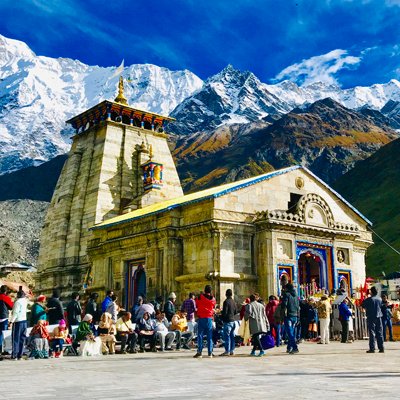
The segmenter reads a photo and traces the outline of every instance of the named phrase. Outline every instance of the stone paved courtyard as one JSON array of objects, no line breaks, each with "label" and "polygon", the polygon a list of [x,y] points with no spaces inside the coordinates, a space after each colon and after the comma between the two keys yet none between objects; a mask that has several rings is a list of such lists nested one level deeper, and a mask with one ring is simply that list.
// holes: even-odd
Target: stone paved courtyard
[{"label": "stone paved courtyard", "polygon": [[[342,344],[335,342],[328,345],[318,345],[314,343],[301,344],[299,355],[287,355],[284,348],[269,350],[266,357],[260,358],[248,357],[250,347],[240,347],[235,357],[222,357],[193,359],[194,351],[106,356],[88,359],[72,356],[61,359],[6,361],[0,362],[1,380],[0,399],[103,399],[192,399],[207,398],[230,399],[328,399],[393,399],[398,398],[400,377],[400,343],[388,343],[384,354],[366,354],[367,342],[359,341],[352,344]],[[215,349],[216,356],[221,353],[223,349]]]}]

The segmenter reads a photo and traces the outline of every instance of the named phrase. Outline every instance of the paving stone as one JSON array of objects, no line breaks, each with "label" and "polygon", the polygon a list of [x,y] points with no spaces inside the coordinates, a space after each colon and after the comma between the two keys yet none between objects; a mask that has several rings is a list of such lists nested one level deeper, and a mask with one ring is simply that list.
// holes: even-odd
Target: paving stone
[{"label": "paving stone", "polygon": [[249,357],[250,347],[239,347],[236,357],[217,357],[224,349],[215,349],[215,358],[193,359],[194,351],[186,351],[166,353],[150,353],[131,355],[118,355],[87,358],[70,356],[60,359],[11,361],[5,360],[0,363],[1,379],[0,399],[94,399],[98,400],[118,398],[131,399],[275,399],[350,399],[398,399],[398,384],[400,376],[400,343],[387,343],[385,353],[365,354],[369,344],[365,341],[358,341],[352,344],[332,343],[328,345],[317,345],[313,342],[299,345],[300,353],[295,355],[287,355],[284,347],[269,350],[264,358]]}]

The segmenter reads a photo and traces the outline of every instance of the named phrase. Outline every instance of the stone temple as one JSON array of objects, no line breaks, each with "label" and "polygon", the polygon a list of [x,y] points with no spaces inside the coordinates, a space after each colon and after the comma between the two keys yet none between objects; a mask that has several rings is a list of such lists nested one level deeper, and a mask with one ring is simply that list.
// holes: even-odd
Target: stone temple
[{"label": "stone temple", "polygon": [[280,293],[282,283],[290,281],[305,294],[323,289],[331,291],[341,286],[351,292],[365,281],[365,254],[372,241],[371,233],[366,229],[371,222],[306,167],[294,166],[194,193],[184,195],[167,141],[164,125],[170,118],[130,107],[123,96],[123,83],[120,79],[119,95],[114,101],[104,101],[68,121],[76,130],[71,149],[56,187],[42,232],[39,260],[38,289],[45,293],[58,286],[65,296],[75,289],[102,292],[110,288],[114,289],[124,307],[131,307],[139,294],[149,298],[175,291],[180,301],[191,291],[199,292],[206,284],[211,284],[218,299],[223,299],[226,288],[232,288],[238,302],[253,292],[259,292],[262,297]]}]

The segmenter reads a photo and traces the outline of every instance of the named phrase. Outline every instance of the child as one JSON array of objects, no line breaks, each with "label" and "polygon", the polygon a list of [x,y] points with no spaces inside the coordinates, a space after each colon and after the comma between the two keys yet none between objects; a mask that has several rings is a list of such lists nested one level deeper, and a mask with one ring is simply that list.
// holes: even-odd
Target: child
[{"label": "child", "polygon": [[52,334],[51,347],[51,348],[55,355],[55,359],[63,356],[63,344],[69,339],[68,336],[69,333],[66,324],[65,320],[60,320],[58,327],[55,327]]}]

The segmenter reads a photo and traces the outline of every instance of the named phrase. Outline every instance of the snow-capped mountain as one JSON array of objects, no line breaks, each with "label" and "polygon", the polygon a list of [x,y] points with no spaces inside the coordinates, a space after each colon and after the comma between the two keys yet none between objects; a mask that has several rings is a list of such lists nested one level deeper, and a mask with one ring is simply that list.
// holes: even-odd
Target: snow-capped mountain
[{"label": "snow-capped mountain", "polygon": [[329,97],[350,109],[369,108],[376,110],[382,109],[388,101],[400,101],[400,82],[394,79],[385,84],[376,84],[369,87],[356,87],[348,89],[342,89],[338,86],[318,82],[305,86],[298,86],[295,82],[283,81],[273,85],[263,83],[251,72],[241,72],[228,65],[224,70],[205,81],[204,87],[183,101],[171,114],[178,120],[174,125],[174,129],[179,133],[185,134],[214,129],[222,124],[249,123],[268,116],[281,115],[286,113],[297,107],[305,106],[319,100]]},{"label": "snow-capped mountain", "polygon": [[[96,66],[88,66],[76,60],[62,58],[56,59],[35,55],[25,43],[0,36],[0,174],[42,162],[69,150],[71,132],[64,121],[105,99],[113,99],[116,95],[118,78],[115,67],[104,68]],[[141,64],[125,67],[122,75],[125,79],[125,94],[130,105],[154,112],[168,115],[176,106],[202,86],[202,80],[189,71],[173,71],[153,65]]]},{"label": "snow-capped mountain", "polygon": [[[389,101],[400,102],[400,82],[393,80],[385,84],[376,84],[369,87],[358,87],[347,89],[318,82],[305,86],[298,86],[295,82],[285,81],[274,84],[264,84],[252,72],[241,72],[230,65],[204,82],[190,71],[173,71],[153,65],[138,64],[125,67],[122,75],[125,79],[125,93],[131,106],[163,114],[170,114],[178,120],[168,130],[183,134],[212,131],[217,127],[239,123],[248,123],[263,119],[270,121],[298,107],[304,106],[328,97],[351,109],[368,108],[380,111]],[[57,59],[35,55],[25,43],[0,36],[0,174],[43,162],[69,150],[71,131],[64,121],[105,99],[112,99],[116,96],[118,75],[115,67],[88,66],[77,60],[61,58]],[[397,107],[386,107],[392,120],[400,113]]]}]

